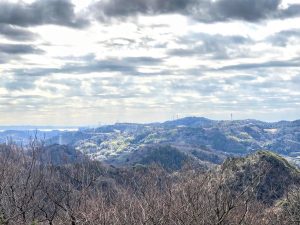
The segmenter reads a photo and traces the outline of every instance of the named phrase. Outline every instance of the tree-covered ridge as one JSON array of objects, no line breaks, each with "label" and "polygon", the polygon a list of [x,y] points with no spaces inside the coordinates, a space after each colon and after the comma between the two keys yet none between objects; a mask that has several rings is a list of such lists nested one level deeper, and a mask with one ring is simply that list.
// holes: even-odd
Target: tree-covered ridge
[{"label": "tree-covered ridge", "polygon": [[[246,155],[262,149],[278,153],[291,160],[300,163],[300,128],[299,121],[283,121],[270,123],[254,120],[217,121],[199,117],[187,117],[181,119],[159,123],[144,124],[128,123],[120,123],[93,128],[83,128],[77,131],[71,131],[67,132],[55,131],[50,132],[45,135],[41,132],[37,132],[38,138],[44,139],[46,145],[51,145],[55,144],[66,145],[79,151],[93,159],[101,161],[118,166],[122,165],[135,161],[141,160],[148,150],[151,154],[151,149],[160,146],[171,146],[191,158],[198,159],[206,163],[219,164],[228,156],[235,156]],[[14,141],[19,144],[23,142],[27,143],[29,133],[26,137],[26,131],[5,131],[0,134],[0,142],[7,142],[8,138],[12,137]],[[141,156],[138,160],[136,156]]]},{"label": "tree-covered ridge", "polygon": [[[298,170],[278,155],[268,152],[259,152],[243,158],[229,158],[221,166],[211,167],[208,171],[191,163],[175,149],[171,147],[160,147],[151,151],[154,155],[145,156],[144,161],[145,165],[138,164],[120,168],[106,166],[99,162],[83,157],[67,161],[61,159],[58,164],[46,159],[50,156],[51,151],[57,152],[54,148],[46,149],[40,142],[34,141],[25,149],[12,144],[0,146],[0,224],[79,224],[102,224],[119,225],[123,224],[168,225],[213,225],[217,224],[228,225],[248,224],[255,225],[298,225],[300,199],[299,194],[300,174]],[[171,165],[178,165],[178,161],[187,163],[181,168],[172,168]],[[167,165],[160,159],[165,157],[170,159]],[[69,153],[68,149],[63,148],[62,151]],[[64,153],[59,156],[65,158]],[[162,165],[155,165],[155,161]]]},{"label": "tree-covered ridge", "polygon": [[[123,163],[125,159],[130,158],[139,151],[150,146],[159,145],[170,145],[187,154],[191,155],[189,150],[193,147],[194,155],[199,155],[198,153],[209,152],[223,158],[229,155],[245,155],[263,149],[275,152],[292,158],[297,161],[300,156],[300,127],[298,121],[289,122],[285,121],[270,123],[254,120],[215,121],[204,118],[191,117],[181,119],[162,123],[144,124],[137,124],[119,123],[114,125],[104,126],[94,129],[83,129],[77,132],[68,132],[60,134],[60,136],[50,138],[48,143],[58,143],[60,139],[65,144],[72,145],[78,150],[86,154],[95,159],[112,163]],[[223,162],[219,159],[212,160],[211,157],[205,157],[209,162],[216,163]]]}]

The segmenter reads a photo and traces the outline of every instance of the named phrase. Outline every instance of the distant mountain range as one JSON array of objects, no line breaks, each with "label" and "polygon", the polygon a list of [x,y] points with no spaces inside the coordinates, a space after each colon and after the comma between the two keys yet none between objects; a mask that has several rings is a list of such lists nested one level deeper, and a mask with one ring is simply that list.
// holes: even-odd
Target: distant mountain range
[{"label": "distant mountain range", "polygon": [[[75,150],[85,154],[93,159],[116,165],[136,164],[140,162],[149,163],[160,159],[156,155],[163,157],[171,152],[176,153],[174,160],[179,162],[181,158],[185,160],[189,160],[207,166],[211,164],[220,164],[226,157],[231,156],[247,155],[258,150],[269,150],[280,154],[291,160],[296,162],[300,161],[300,120],[292,121],[266,122],[255,120],[248,120],[218,121],[200,117],[187,117],[181,119],[159,123],[144,124],[126,123],[119,123],[103,126],[93,129],[86,128],[75,131],[62,131],[38,132],[40,138],[46,133],[45,144],[50,145],[57,144],[69,146]],[[0,141],[6,140],[4,137],[10,136],[14,139],[26,138],[25,131],[0,132]]]}]

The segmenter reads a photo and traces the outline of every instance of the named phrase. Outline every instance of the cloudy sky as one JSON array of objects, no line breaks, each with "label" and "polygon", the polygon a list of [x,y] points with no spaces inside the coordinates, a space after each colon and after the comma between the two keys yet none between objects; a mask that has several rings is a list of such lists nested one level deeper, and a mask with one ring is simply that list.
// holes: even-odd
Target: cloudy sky
[{"label": "cloudy sky", "polygon": [[300,0],[93,0],[0,0],[0,125],[26,124],[41,125],[81,125],[120,122],[143,122],[168,120],[175,116],[203,116],[215,119],[229,119],[232,112],[234,119],[253,118],[269,121],[280,120],[292,120],[300,118]]}]

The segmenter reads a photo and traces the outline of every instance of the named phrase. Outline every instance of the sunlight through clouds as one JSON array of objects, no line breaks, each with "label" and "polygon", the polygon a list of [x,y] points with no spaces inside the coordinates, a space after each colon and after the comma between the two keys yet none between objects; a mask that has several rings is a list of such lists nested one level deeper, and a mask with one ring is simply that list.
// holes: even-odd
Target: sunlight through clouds
[{"label": "sunlight through clouds", "polygon": [[[297,119],[300,115],[299,109],[300,95],[300,56],[300,13],[296,13],[300,2],[291,0],[269,2],[265,0],[257,2],[264,7],[258,9],[249,6],[241,0],[229,0],[228,5],[236,4],[245,11],[245,16],[223,4],[225,0],[212,1],[206,0],[201,2],[201,10],[193,3],[199,1],[174,1],[168,0],[166,4],[157,5],[155,1],[138,0],[141,8],[130,8],[131,0],[125,5],[116,5],[122,0],[112,1],[46,0],[42,2],[37,0],[11,1],[0,1],[0,92],[1,114],[0,123],[5,124],[21,124],[32,116],[37,116],[35,124],[62,124],[83,125],[101,121],[108,123],[119,121],[144,122],[164,120],[175,114],[206,116],[215,119],[222,119],[232,112],[240,118],[255,118],[264,120]],[[72,118],[68,118],[65,113],[72,114]],[[15,116],[11,118],[12,111]],[[279,104],[280,110],[276,111]]]}]

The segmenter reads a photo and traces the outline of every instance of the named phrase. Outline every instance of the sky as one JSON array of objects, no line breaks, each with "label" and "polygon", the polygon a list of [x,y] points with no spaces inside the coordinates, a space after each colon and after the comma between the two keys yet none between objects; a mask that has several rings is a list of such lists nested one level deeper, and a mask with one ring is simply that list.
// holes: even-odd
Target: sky
[{"label": "sky", "polygon": [[185,116],[202,116],[214,119],[230,119],[231,112],[234,119],[252,118],[267,121],[292,120],[300,119],[300,0],[97,0],[0,0],[0,125],[80,125],[103,124],[118,122],[145,122],[162,121]]}]

